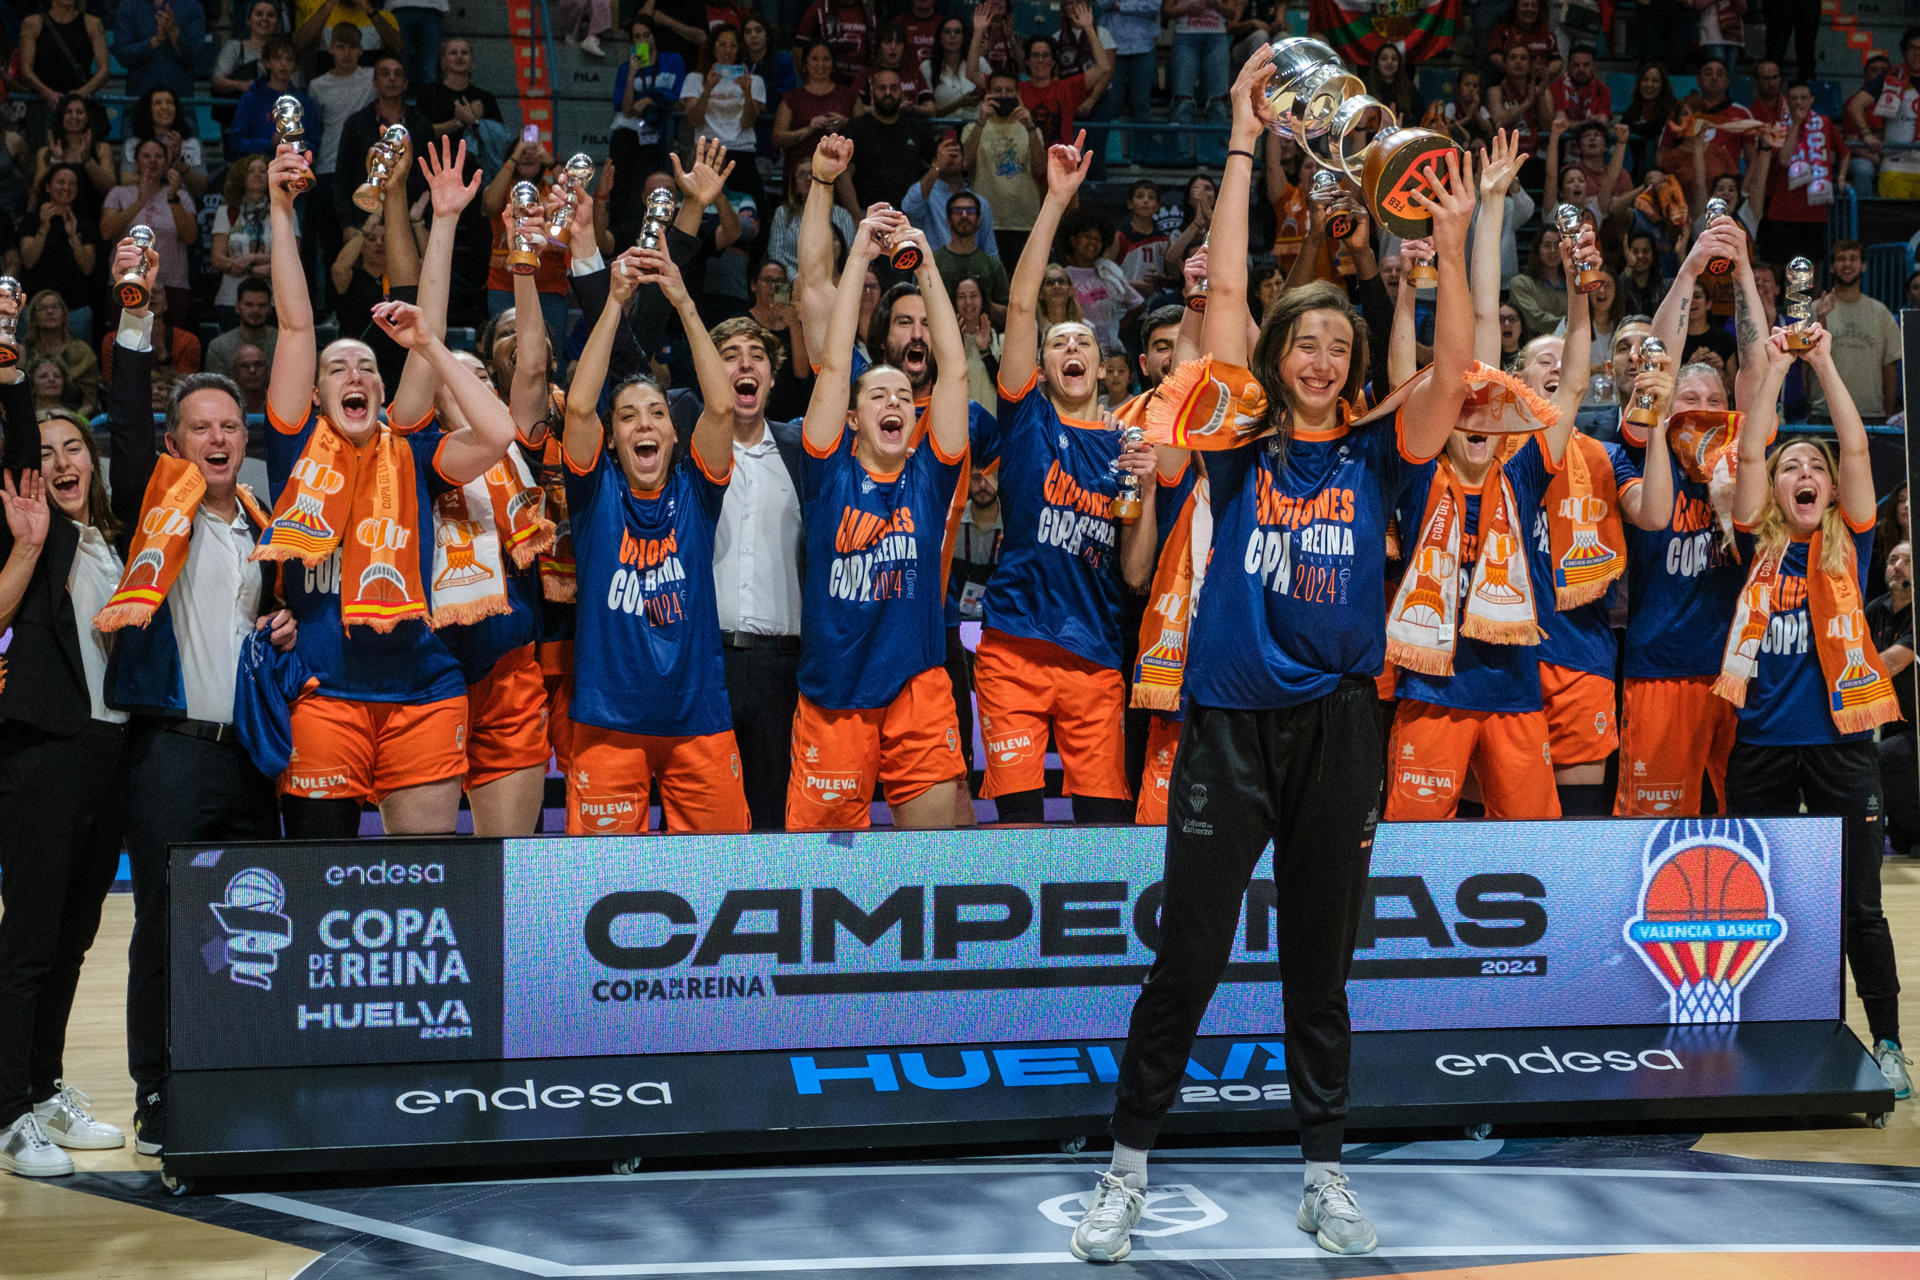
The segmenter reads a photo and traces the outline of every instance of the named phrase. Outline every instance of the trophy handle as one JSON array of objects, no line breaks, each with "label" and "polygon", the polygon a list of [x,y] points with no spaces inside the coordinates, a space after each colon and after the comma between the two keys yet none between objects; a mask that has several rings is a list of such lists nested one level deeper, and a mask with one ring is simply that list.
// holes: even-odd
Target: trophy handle
[{"label": "trophy handle", "polygon": [[1348,98],[1336,111],[1328,132],[1330,162],[1350,181],[1361,187],[1366,146],[1349,158],[1348,138],[1372,110],[1378,113],[1379,121],[1372,131],[1374,138],[1399,126],[1397,114],[1386,104],[1368,96]]}]

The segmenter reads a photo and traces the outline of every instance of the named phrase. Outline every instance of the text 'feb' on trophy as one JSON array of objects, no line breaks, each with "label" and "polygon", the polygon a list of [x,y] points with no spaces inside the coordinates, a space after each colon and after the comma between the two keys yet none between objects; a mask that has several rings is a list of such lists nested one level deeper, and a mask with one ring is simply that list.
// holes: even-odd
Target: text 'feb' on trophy
[{"label": "text 'feb' on trophy", "polygon": [[1273,129],[1288,133],[1323,164],[1355,183],[1376,221],[1404,240],[1427,236],[1432,217],[1411,198],[1416,192],[1433,194],[1424,172],[1430,167],[1443,173],[1446,153],[1460,151],[1449,136],[1432,130],[1403,125],[1389,106],[1362,91],[1364,86],[1329,45],[1308,37],[1293,37],[1273,43],[1273,71],[1265,98],[1275,117]]},{"label": "text 'feb' on trophy", "polygon": [[354,191],[353,202],[358,208],[367,213],[377,213],[383,205],[385,194],[409,140],[409,136],[404,126],[396,124],[387,127],[369,151],[366,159],[368,178]]},{"label": "text 'feb' on trophy", "polygon": [[287,181],[286,189],[293,194],[300,194],[312,186],[310,147],[305,141],[303,121],[304,110],[299,98],[287,93],[276,99],[271,111],[275,134],[276,151],[279,145],[288,145],[308,159],[308,171]]}]

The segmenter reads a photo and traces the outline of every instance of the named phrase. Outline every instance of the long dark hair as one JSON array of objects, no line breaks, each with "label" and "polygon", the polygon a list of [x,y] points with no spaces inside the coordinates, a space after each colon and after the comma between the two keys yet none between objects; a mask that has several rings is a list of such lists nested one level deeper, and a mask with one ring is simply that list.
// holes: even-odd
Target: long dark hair
[{"label": "long dark hair", "polygon": [[175,108],[174,130],[184,139],[189,136],[185,127],[187,110],[177,93],[169,87],[156,85],[140,97],[129,112],[127,131],[128,137],[143,140],[155,138],[155,127],[152,116],[152,107],[156,95],[164,93],[173,99]]},{"label": "long dark hair", "polygon": [[1267,398],[1269,420],[1275,427],[1283,444],[1293,435],[1294,394],[1280,375],[1280,367],[1302,318],[1313,311],[1333,310],[1348,321],[1352,334],[1349,368],[1340,398],[1357,406],[1369,369],[1369,330],[1344,289],[1322,280],[1286,290],[1262,322],[1260,334],[1252,354],[1252,369]]},{"label": "long dark hair", "polygon": [[[74,411],[66,409],[37,410],[36,417],[40,426],[51,420],[63,422],[73,427],[83,442],[91,460],[92,472],[88,495],[88,515],[91,523],[108,543],[114,543],[119,537],[120,525],[114,514],[105,476],[102,455],[93,431]],[[65,517],[65,513],[49,497],[48,505],[51,513]]]},{"label": "long dark hair", "polygon": [[104,108],[92,100],[77,93],[67,93],[61,97],[46,119],[47,136],[46,142],[50,144],[54,141],[62,138],[65,132],[64,119],[69,106],[76,101],[83,105],[87,114],[87,127],[91,130],[96,146],[107,139],[109,128]]},{"label": "long dark hair", "polygon": [[[1622,114],[1623,118],[1646,123],[1663,122],[1675,114],[1678,103],[1672,89],[1671,77],[1665,64],[1657,59],[1641,63],[1635,74],[1634,87],[1627,105]],[[1646,107],[1640,94],[1639,83],[1649,69],[1658,71],[1661,81],[1661,93],[1651,107]]]},{"label": "long dark hair", "polygon": [[732,24],[728,23],[716,26],[710,29],[702,45],[695,69],[696,74],[702,75],[716,65],[714,52],[717,41],[723,34],[731,33],[736,38],[736,55],[744,62],[745,56],[744,38],[740,29]]}]

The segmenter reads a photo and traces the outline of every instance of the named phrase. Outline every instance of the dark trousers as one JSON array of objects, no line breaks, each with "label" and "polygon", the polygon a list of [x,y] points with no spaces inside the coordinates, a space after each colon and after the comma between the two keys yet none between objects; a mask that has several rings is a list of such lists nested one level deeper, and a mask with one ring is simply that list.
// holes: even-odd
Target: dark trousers
[{"label": "dark trousers", "polygon": [[135,914],[128,954],[127,1031],[129,1073],[135,1082],[137,1108],[163,1084],[166,1072],[167,920],[167,853],[169,844],[277,838],[280,833],[274,783],[259,772],[237,741],[214,743],[150,725],[136,729],[127,751],[130,805],[128,840]]},{"label": "dark trousers", "polygon": [[1876,744],[1886,816],[1886,833],[1896,853],[1907,854],[1920,844],[1920,760],[1916,759],[1916,734],[1910,730],[1887,733],[1884,729],[1883,736]]},{"label": "dark trousers", "polygon": [[973,698],[973,656],[961,640],[959,628],[951,625],[946,631],[946,656],[945,667],[953,692],[960,735],[961,752],[969,775],[968,785],[971,794],[971,775],[974,769],[973,740],[975,714]]},{"label": "dark trousers", "polygon": [[743,786],[755,830],[784,830],[791,761],[793,721],[799,695],[797,676],[799,654],[797,638],[791,648],[724,648],[725,673],[737,747],[740,756]]},{"label": "dark trousers", "polygon": [[123,727],[94,721],[79,734],[59,738],[16,723],[0,725],[0,993],[0,1125],[9,1124],[35,1103],[52,1097],[62,1076],[65,1036],[82,962],[97,932],[103,901],[113,882],[124,829]]},{"label": "dark trousers", "polygon": [[1346,989],[1380,805],[1383,751],[1373,681],[1350,676],[1320,700],[1282,710],[1244,711],[1189,705],[1171,780],[1159,945],[1131,1018],[1111,1129],[1117,1143],[1150,1149],[1184,1074],[1193,1038],[1231,953],[1250,876],[1271,839],[1279,914],[1278,945],[1288,1082],[1307,1160],[1338,1160],[1348,1107],[1351,1036]]},{"label": "dark trousers", "polygon": [[1766,11],[1766,58],[1781,64],[1791,36],[1795,47],[1796,77],[1810,80],[1815,74],[1815,52],[1819,25],[1821,21],[1821,5],[1803,0],[1768,0]]},{"label": "dark trousers", "polygon": [[1846,956],[1874,1039],[1899,1040],[1898,995],[1900,990],[1890,929],[1881,907],[1882,807],[1876,746],[1869,741],[1817,746],[1767,747],[1736,741],[1728,762],[1728,809],[1732,815],[1752,817],[1796,815],[1803,797],[1808,815],[1843,818],[1842,886]]}]

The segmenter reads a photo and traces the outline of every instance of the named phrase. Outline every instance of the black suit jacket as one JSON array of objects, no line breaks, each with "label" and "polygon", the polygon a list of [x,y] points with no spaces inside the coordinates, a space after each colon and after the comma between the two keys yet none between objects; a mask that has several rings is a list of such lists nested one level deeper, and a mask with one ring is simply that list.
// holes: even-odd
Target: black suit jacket
[{"label": "black suit jacket", "polygon": [[[53,507],[47,538],[12,625],[12,638],[6,656],[6,678],[0,690],[0,719],[20,722],[54,735],[71,736],[85,729],[92,715],[80,647],[81,626],[91,626],[91,620],[77,618],[67,586],[79,542],[79,527]],[[123,530],[116,544],[123,558],[139,515],[139,505],[154,465],[153,422],[147,373],[130,361],[127,371],[111,383],[114,425],[110,442],[113,511]],[[13,385],[0,385],[0,417],[5,417],[4,466],[11,476],[40,467],[40,442],[30,386],[24,378]],[[15,542],[9,528],[0,520],[0,559],[12,554]],[[138,415],[122,406],[121,400],[140,401]],[[117,354],[123,360],[134,354],[123,350]]]}]

